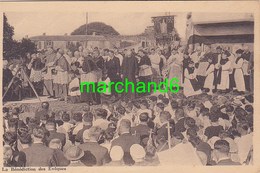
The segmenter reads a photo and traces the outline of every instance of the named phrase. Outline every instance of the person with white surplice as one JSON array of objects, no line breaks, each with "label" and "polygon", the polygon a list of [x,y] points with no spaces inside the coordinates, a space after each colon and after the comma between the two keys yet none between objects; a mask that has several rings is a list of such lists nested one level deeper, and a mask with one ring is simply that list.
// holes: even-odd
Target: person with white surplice
[{"label": "person with white surplice", "polygon": [[214,80],[215,80],[214,83],[217,84],[217,90],[222,93],[226,93],[229,88],[229,71],[231,64],[231,63],[228,58],[231,55],[227,50],[222,53],[221,57],[218,62],[215,66],[216,69],[218,69],[218,73]]},{"label": "person with white surplice", "polygon": [[242,57],[243,51],[244,50],[239,49],[236,51],[237,59],[235,60],[234,69],[235,69],[234,73],[234,77],[237,91],[242,94],[244,91],[245,93],[245,83],[242,67],[244,61]]}]

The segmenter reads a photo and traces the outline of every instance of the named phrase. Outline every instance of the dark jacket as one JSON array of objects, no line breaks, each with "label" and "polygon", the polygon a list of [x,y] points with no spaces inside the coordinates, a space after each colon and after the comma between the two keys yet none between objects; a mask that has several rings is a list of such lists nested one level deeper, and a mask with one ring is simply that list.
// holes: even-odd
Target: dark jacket
[{"label": "dark jacket", "polygon": [[101,146],[96,142],[87,142],[80,145],[78,146],[84,151],[85,155],[81,158],[82,163],[83,163],[87,166],[92,166],[96,165],[97,166],[101,166],[105,164],[110,162],[111,160],[110,155],[109,157],[108,149],[102,146]]},{"label": "dark jacket", "polygon": [[56,158],[54,154],[54,150],[47,147],[44,144],[40,143],[35,143],[30,146],[30,147],[23,150],[24,154],[25,152],[26,160],[26,167],[44,167],[57,166],[57,162]]}]

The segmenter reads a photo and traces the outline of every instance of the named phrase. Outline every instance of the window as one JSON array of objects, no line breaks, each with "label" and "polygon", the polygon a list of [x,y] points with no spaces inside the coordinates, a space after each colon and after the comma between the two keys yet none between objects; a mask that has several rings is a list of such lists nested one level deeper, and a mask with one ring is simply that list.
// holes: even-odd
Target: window
[{"label": "window", "polygon": [[51,41],[47,41],[46,45],[49,46],[53,46],[53,42]]}]

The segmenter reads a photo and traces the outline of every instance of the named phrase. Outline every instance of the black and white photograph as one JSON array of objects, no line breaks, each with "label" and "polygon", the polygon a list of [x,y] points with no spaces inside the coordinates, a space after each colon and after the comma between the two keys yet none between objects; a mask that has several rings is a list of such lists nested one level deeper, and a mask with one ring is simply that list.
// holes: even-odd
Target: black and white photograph
[{"label": "black and white photograph", "polygon": [[2,128],[3,152],[2,169],[10,167],[15,170],[38,167],[58,168],[75,167],[106,167],[189,166],[251,166],[255,165],[253,140],[254,130],[254,96],[254,80],[259,79],[255,74],[255,12],[208,11],[202,12],[189,10],[180,12],[172,10],[158,11],[128,12],[80,10],[71,12],[63,11],[3,11],[2,16],[3,30],[2,55],[2,108],[3,120]]}]

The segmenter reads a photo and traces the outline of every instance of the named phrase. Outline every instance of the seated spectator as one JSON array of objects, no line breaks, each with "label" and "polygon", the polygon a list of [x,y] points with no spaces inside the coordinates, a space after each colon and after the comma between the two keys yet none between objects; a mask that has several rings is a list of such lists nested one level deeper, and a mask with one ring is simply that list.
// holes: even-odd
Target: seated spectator
[{"label": "seated spectator", "polygon": [[210,116],[211,126],[207,127],[205,130],[204,134],[207,138],[207,140],[208,140],[214,136],[219,136],[220,132],[225,129],[223,129],[223,126],[219,125],[219,121],[218,123],[219,118],[218,115],[214,114],[211,114]]},{"label": "seated spectator", "polygon": [[[28,148],[23,149],[25,150],[21,150],[25,153],[26,157],[26,167],[41,167],[39,166],[46,167],[50,167],[58,165],[55,159],[54,150],[47,147],[42,142],[45,136],[45,132],[43,128],[41,127],[35,127],[33,130],[32,139],[33,137],[33,144]],[[40,157],[35,153],[41,153]]]},{"label": "seated spectator", "polygon": [[133,144],[130,148],[130,154],[132,157],[135,163],[134,162],[134,166],[146,166],[147,164],[144,158],[145,158],[146,153],[144,149],[141,145],[137,144]]},{"label": "seated spectator", "polygon": [[106,130],[108,127],[109,121],[105,118],[107,118],[108,114],[107,110],[101,108],[97,108],[95,111],[95,120],[93,122],[93,126],[99,126],[102,130]]},{"label": "seated spectator", "polygon": [[85,113],[83,117],[83,128],[80,130],[79,131],[77,134],[75,138],[75,141],[82,144],[83,142],[83,135],[84,131],[91,128],[93,123],[93,115],[90,111],[89,113]]},{"label": "seated spectator", "polygon": [[212,154],[213,154],[213,160],[217,161],[216,162],[216,165],[240,165],[240,163],[236,162],[234,162],[230,159],[229,154],[230,148],[229,143],[225,140],[219,140],[215,142],[214,146],[214,150]]},{"label": "seated spectator", "polygon": [[98,144],[98,141],[101,135],[102,131],[102,129],[101,128],[97,126],[94,126],[87,130],[83,133],[83,137],[84,143],[78,146],[84,151],[85,155],[81,158],[81,161],[87,166],[101,166],[111,161],[111,159],[108,153],[108,149]]},{"label": "seated spectator", "polygon": [[67,159],[64,155],[63,151],[61,150],[62,148],[62,144],[60,139],[55,138],[53,139],[49,142],[49,148],[54,149],[54,153],[56,160],[57,166],[68,166],[70,163],[69,159],[68,161]]},{"label": "seated spectator", "polygon": [[50,141],[53,139],[58,139],[60,140],[62,145],[61,149],[62,151],[64,144],[65,146],[66,140],[66,135],[62,133],[58,133],[56,130],[56,126],[55,122],[51,121],[49,121],[46,123],[46,127],[45,127],[48,132],[48,136],[46,137],[46,141],[47,143],[45,144],[49,145]]},{"label": "seated spectator", "polygon": [[118,131],[119,137],[114,139],[112,142],[111,147],[115,146],[119,146],[122,147],[123,151],[124,151],[124,155],[123,159],[125,164],[127,165],[131,165],[135,163],[134,162],[130,154],[130,147],[134,144],[140,144],[140,139],[138,136],[130,134],[131,126],[131,122],[128,120],[123,119],[120,123],[118,127]]}]

